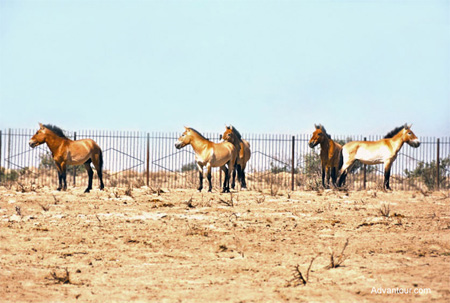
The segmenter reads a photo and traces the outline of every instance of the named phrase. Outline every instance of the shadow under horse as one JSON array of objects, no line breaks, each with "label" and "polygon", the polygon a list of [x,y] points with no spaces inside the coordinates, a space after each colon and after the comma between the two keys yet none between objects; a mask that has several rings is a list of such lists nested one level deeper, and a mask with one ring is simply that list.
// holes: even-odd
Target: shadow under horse
[{"label": "shadow under horse", "polygon": [[213,167],[220,167],[225,174],[223,186],[223,192],[230,192],[229,182],[231,173],[234,169],[234,165],[237,157],[237,151],[235,147],[232,143],[224,141],[219,143],[215,143],[207,139],[193,128],[185,127],[185,130],[178,140],[175,144],[176,149],[180,149],[190,144],[194,150],[195,154],[195,159],[199,173],[199,185],[198,190],[201,191],[203,187],[203,169],[206,165],[207,171],[207,177],[209,184],[208,192],[212,192],[211,169]]},{"label": "shadow under horse", "polygon": [[87,194],[92,188],[93,171],[90,165],[92,162],[97,172],[100,182],[100,190],[104,189],[104,185],[102,177],[103,158],[101,149],[96,142],[91,139],[73,140],[67,138],[62,130],[58,127],[51,125],[44,125],[39,123],[40,127],[36,134],[30,139],[29,143],[30,147],[34,148],[41,144],[46,143],[50,150],[58,171],[59,185],[57,190],[67,190],[66,171],[68,165],[79,165],[84,164],[89,177],[88,186],[85,191]]}]

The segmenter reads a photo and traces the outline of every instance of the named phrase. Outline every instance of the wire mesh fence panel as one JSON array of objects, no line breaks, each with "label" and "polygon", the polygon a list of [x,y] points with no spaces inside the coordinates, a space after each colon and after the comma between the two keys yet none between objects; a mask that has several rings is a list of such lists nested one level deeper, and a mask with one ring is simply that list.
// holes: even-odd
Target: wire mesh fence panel
[{"label": "wire mesh fence panel", "polygon": [[[140,187],[146,185],[155,188],[197,188],[199,184],[199,174],[195,159],[195,153],[190,145],[178,150],[174,145],[181,133],[154,132],[152,133],[121,131],[82,130],[64,132],[69,139],[83,139],[90,138],[97,142],[103,151],[103,170],[104,182],[107,187],[124,186]],[[280,190],[316,190],[322,188],[320,155],[320,146],[312,148],[308,144],[311,134],[299,134],[295,136],[280,134],[243,134],[242,138],[250,142],[251,156],[245,171],[247,188],[253,190],[268,190],[274,195]],[[391,187],[395,190],[407,190],[450,189],[450,138],[420,137],[421,144],[419,148],[413,148],[406,144],[402,147],[391,169]],[[29,141],[36,131],[27,129],[8,129],[0,132],[0,185],[15,184],[20,186],[31,184],[38,186],[56,187],[58,182],[57,171],[49,149],[45,143],[34,148],[29,147]],[[384,165],[364,165],[356,162],[347,178],[346,185],[351,190],[374,189],[383,189]],[[87,173],[83,165],[68,168],[67,177],[68,186],[85,187],[88,181]],[[351,141],[373,141],[381,139],[381,135],[366,137],[354,136],[337,136],[332,139],[342,144]],[[213,191],[221,190],[224,177],[219,168],[213,168],[212,173]],[[214,142],[221,141],[221,133],[203,133],[205,137]],[[98,179],[94,173],[94,187],[99,187]],[[239,182],[235,181],[238,190],[240,187]],[[207,188],[206,177],[203,188]],[[439,152],[439,162],[437,158]]]}]

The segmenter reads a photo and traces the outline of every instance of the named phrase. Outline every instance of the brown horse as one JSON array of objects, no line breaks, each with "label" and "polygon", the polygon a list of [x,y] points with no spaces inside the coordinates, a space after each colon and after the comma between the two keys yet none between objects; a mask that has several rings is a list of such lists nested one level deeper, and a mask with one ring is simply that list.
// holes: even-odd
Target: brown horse
[{"label": "brown horse", "polygon": [[[315,126],[316,130],[314,132],[309,142],[309,146],[313,148],[319,144],[321,148],[320,155],[322,170],[322,184],[324,188],[329,187],[330,181],[330,176],[331,174],[332,184],[336,187],[337,174],[342,164],[340,161],[341,157],[342,146],[332,140],[330,135],[326,131],[324,127],[320,124]],[[325,173],[326,174],[327,186],[325,183]]]},{"label": "brown horse", "polygon": [[222,137],[223,140],[233,143],[238,151],[238,156],[236,162],[235,168],[233,171],[233,177],[231,186],[234,190],[235,186],[236,170],[238,176],[238,180],[241,184],[241,188],[246,188],[245,171],[246,165],[250,158],[251,154],[250,146],[249,142],[241,138],[241,134],[237,130],[237,129],[232,126],[226,126],[226,129]]},{"label": "brown horse", "polygon": [[66,173],[67,165],[79,165],[84,164],[89,176],[88,186],[85,191],[87,194],[92,188],[93,171],[90,165],[91,162],[95,165],[100,182],[100,189],[102,190],[104,186],[102,178],[102,172],[103,158],[101,149],[92,139],[72,140],[66,137],[61,129],[52,125],[44,125],[39,122],[40,128],[30,140],[29,145],[33,148],[41,144],[46,143],[51,152],[57,168],[59,181],[59,186],[56,190],[67,189]]},{"label": "brown horse", "polygon": [[230,190],[229,185],[230,175],[234,168],[237,156],[237,150],[233,144],[225,141],[220,143],[215,143],[202,136],[199,132],[192,128],[185,127],[185,130],[178,140],[175,145],[178,150],[190,144],[193,148],[195,153],[195,158],[199,172],[199,185],[198,190],[201,191],[203,187],[203,167],[206,166],[207,170],[207,177],[209,184],[209,192],[212,192],[211,171],[211,167],[220,167],[225,174],[225,179],[223,185],[223,192],[229,192]]},{"label": "brown horse", "polygon": [[406,143],[415,148],[419,147],[420,143],[416,135],[412,132],[411,127],[406,124],[405,125],[394,129],[386,135],[383,139],[376,141],[353,141],[344,145],[342,153],[343,157],[343,166],[340,171],[341,175],[339,179],[338,186],[340,186],[345,183],[345,179],[349,169],[353,163],[357,160],[367,165],[384,164],[384,189],[391,190],[389,183],[391,167],[404,143]]}]

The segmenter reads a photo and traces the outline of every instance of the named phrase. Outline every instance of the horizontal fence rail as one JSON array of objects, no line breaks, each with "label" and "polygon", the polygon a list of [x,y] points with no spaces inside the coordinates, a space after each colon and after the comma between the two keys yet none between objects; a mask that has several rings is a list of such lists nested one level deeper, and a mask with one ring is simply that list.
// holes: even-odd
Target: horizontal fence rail
[{"label": "horizontal fence rail", "polygon": [[[103,152],[104,162],[103,166],[105,185],[111,187],[122,186],[162,188],[196,188],[198,184],[198,176],[192,147],[188,146],[178,151],[174,145],[181,133],[155,132],[151,133],[139,132],[84,130],[73,132],[65,132],[67,137],[74,139],[91,138],[99,144]],[[253,190],[270,190],[274,192],[281,190],[316,190],[322,188],[320,158],[319,159],[320,146],[311,149],[308,144],[311,134],[296,135],[268,134],[242,134],[250,144],[252,154],[246,168],[247,188]],[[401,149],[391,169],[391,188],[399,190],[430,190],[450,188],[450,138],[420,137],[420,148],[412,148],[406,144]],[[14,184],[56,187],[58,181],[56,169],[48,147],[44,144],[33,149],[27,144],[36,131],[27,129],[10,129],[0,131],[0,185]],[[374,189],[382,189],[384,177],[383,165],[368,166],[357,163],[347,178],[346,184],[351,190]],[[87,174],[83,166],[69,167],[67,178],[68,186],[83,187],[87,185]],[[332,139],[341,143],[357,140],[371,141],[381,139],[381,136],[364,137],[360,136],[339,136]],[[214,168],[212,177],[214,190],[220,190],[222,178],[219,168]],[[221,141],[221,133],[203,133],[205,137],[215,142]],[[97,177],[94,173],[94,187],[99,185]]]}]

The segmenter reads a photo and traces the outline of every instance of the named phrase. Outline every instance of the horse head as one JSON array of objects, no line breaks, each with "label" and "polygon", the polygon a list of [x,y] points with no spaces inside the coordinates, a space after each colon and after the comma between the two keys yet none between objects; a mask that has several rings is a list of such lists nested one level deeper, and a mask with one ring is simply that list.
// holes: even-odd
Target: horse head
[{"label": "horse head", "polygon": [[233,143],[235,140],[235,134],[233,132],[233,127],[231,126],[226,126],[226,129],[223,135],[222,134],[222,138],[225,142],[226,141]]},{"label": "horse head", "polygon": [[309,146],[312,148],[313,148],[324,141],[328,136],[326,132],[324,127],[320,124],[319,125],[315,125],[316,130],[314,131],[312,136],[309,142]]},{"label": "horse head", "polygon": [[46,130],[45,126],[41,123],[39,123],[40,127],[38,131],[33,135],[29,142],[29,146],[32,148],[34,148],[39,145],[45,143],[46,137]]},{"label": "horse head", "polygon": [[420,142],[416,135],[412,132],[411,127],[413,125],[409,125],[409,127],[406,123],[403,129],[402,140],[412,147],[417,148],[420,146]]},{"label": "horse head", "polygon": [[185,131],[182,134],[178,139],[179,140],[175,143],[175,147],[178,149],[180,149],[184,147],[189,144],[190,144],[191,137],[190,130],[188,127],[185,127]]}]

